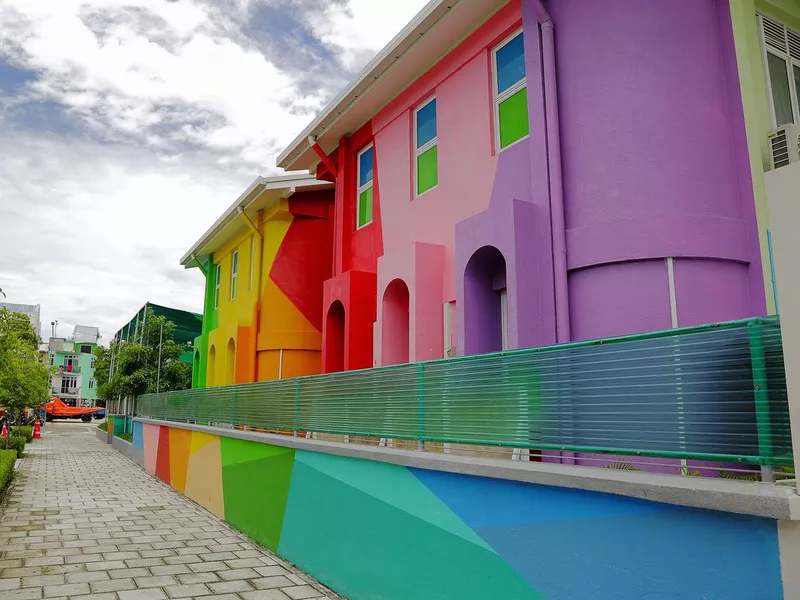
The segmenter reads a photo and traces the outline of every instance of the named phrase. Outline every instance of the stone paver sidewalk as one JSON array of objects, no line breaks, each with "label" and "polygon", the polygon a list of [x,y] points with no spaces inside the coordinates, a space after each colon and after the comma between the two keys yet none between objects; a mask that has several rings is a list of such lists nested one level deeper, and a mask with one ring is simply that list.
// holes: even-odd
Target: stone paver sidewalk
[{"label": "stone paver sidewalk", "polygon": [[48,425],[46,436],[30,445],[22,466],[3,505],[0,520],[0,600],[36,600],[44,598],[76,598],[98,600],[163,600],[175,598],[214,598],[230,600],[302,600],[314,598],[338,598],[330,591],[235,531],[202,508],[188,500],[97,439],[92,425],[60,423]]}]

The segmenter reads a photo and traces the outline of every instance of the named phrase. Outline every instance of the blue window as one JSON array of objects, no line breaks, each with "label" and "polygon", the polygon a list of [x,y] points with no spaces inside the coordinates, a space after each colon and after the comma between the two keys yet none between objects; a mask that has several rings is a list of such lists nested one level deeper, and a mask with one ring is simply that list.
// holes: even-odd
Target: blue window
[{"label": "blue window", "polygon": [[372,222],[373,218],[373,187],[374,165],[374,146],[370,145],[369,147],[361,151],[358,155],[358,171],[357,210],[357,228],[360,228]]},{"label": "blue window", "polygon": [[519,31],[511,36],[493,51],[495,124],[495,137],[500,150],[508,147],[528,136],[529,130],[523,32]]},{"label": "blue window", "polygon": [[358,168],[359,172],[359,189],[371,182],[373,178],[374,158],[374,147],[371,146],[362,152],[359,156]]},{"label": "blue window", "polygon": [[523,33],[519,33],[496,51],[497,93],[501,94],[525,78],[526,74],[525,70]]},{"label": "blue window", "polygon": [[416,148],[419,149],[426,145],[437,137],[436,108],[436,100],[435,98],[416,111]]}]

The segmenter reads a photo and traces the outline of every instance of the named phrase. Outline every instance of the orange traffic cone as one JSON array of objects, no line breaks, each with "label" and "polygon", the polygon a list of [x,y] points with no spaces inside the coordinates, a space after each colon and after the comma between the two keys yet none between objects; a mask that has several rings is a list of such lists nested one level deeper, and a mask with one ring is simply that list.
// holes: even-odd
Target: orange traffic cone
[{"label": "orange traffic cone", "polygon": [[2,430],[0,432],[0,437],[8,437],[8,433],[7,429],[6,424],[7,423],[3,422]]},{"label": "orange traffic cone", "polygon": [[34,425],[33,434],[33,439],[41,439],[41,424],[39,419],[37,418]]}]

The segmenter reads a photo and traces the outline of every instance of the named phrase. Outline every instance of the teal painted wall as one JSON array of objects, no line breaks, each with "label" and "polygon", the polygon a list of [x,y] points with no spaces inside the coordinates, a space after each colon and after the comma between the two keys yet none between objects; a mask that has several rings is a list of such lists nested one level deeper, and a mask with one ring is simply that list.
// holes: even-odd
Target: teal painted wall
[{"label": "teal painted wall", "polygon": [[352,600],[783,600],[776,520],[680,507],[601,493],[439,472],[268,445],[145,423],[134,439],[143,445],[146,468],[257,541]]}]

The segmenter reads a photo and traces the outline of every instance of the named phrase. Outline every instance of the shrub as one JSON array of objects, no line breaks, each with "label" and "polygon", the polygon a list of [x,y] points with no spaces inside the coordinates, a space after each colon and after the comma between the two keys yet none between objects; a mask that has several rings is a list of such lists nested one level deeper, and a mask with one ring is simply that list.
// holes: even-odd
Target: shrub
[{"label": "shrub", "polygon": [[13,433],[18,436],[25,437],[26,439],[26,443],[32,442],[33,436],[33,428],[30,426],[18,426],[13,428]]},{"label": "shrub", "polygon": [[14,473],[14,466],[17,455],[16,450],[0,450],[0,496],[2,496],[2,492],[10,482]]},{"label": "shrub", "polygon": [[118,437],[126,441],[131,442],[133,441],[133,434],[131,433],[127,433],[121,432],[117,434],[117,438]]},{"label": "shrub", "polygon": [[15,450],[17,456],[21,456],[24,450],[26,442],[25,437],[17,436],[12,436],[9,438],[4,438],[0,439],[0,449],[7,450]]},{"label": "shrub", "polygon": [[97,426],[98,428],[99,429],[103,431],[107,431],[108,425],[108,423],[106,422],[102,422]]}]

